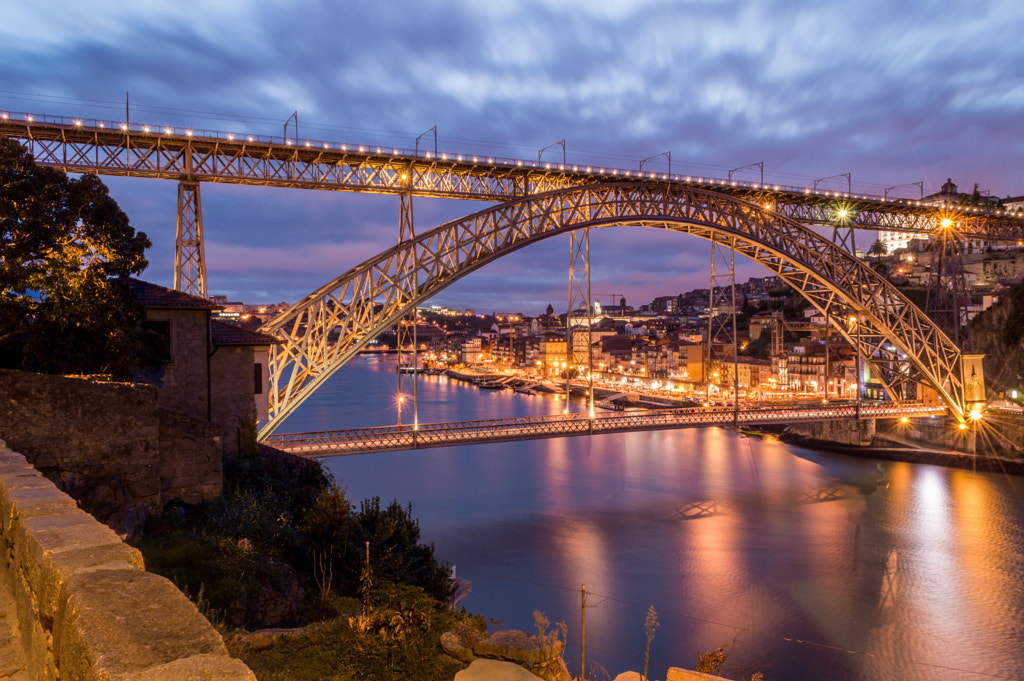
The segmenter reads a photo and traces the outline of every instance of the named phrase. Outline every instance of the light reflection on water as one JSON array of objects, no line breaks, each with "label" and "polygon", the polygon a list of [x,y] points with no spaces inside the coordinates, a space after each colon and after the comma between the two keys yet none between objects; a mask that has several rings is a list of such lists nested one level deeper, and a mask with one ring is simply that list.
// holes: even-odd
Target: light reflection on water
[{"label": "light reflection on water", "polygon": [[[730,666],[747,674],[765,668],[767,678],[786,681],[863,679],[1024,678],[1024,479],[829,455],[740,436],[722,429],[689,429],[342,457],[324,460],[355,499],[376,495],[412,502],[425,539],[475,585],[464,606],[515,627],[533,631],[533,609],[569,625],[568,663],[578,674],[581,584],[587,584],[587,660],[599,662],[610,675],[642,668],[645,608],[653,603],[661,620],[650,651],[652,678],[663,678],[666,666],[694,666],[697,652],[733,642]],[[357,360],[332,379],[281,428],[284,432],[394,423],[393,364]],[[420,377],[420,423],[560,412],[562,402],[479,389],[443,378]]]}]

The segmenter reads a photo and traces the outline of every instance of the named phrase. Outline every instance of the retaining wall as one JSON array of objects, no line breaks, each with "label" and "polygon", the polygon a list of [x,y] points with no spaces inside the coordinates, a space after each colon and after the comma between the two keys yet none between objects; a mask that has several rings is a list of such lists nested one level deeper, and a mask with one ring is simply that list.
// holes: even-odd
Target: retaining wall
[{"label": "retaining wall", "polygon": [[876,431],[876,419],[862,419],[860,420],[841,420],[798,423],[787,425],[785,432],[789,434],[794,434],[813,441],[820,441],[846,445],[858,445],[870,443]]},{"label": "retaining wall", "polygon": [[169,681],[174,680],[255,681],[255,676],[240,660],[229,657],[221,637],[190,601],[167,579],[144,571],[141,553],[120,541],[114,532],[77,507],[75,502],[0,439],[0,546],[4,559],[3,581],[7,581],[16,605],[19,636],[30,678],[45,681]]},{"label": "retaining wall", "polygon": [[218,496],[222,489],[222,453],[218,426],[160,409],[156,387],[144,384],[115,383],[0,369],[0,435],[13,448],[26,454],[33,465],[100,518],[106,517],[128,502],[139,502],[154,511],[172,498],[191,503]]}]

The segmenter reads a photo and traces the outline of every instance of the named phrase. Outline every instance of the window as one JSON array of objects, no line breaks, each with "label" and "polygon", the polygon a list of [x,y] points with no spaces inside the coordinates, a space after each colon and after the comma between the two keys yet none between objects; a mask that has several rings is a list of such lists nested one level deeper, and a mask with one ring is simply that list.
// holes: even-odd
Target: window
[{"label": "window", "polygon": [[154,361],[166,364],[172,362],[171,341],[171,322],[168,320],[145,320],[141,324],[143,330],[148,337],[146,340]]},{"label": "window", "polygon": [[263,365],[260,363],[254,363],[254,395],[262,395],[264,386],[263,373]]}]

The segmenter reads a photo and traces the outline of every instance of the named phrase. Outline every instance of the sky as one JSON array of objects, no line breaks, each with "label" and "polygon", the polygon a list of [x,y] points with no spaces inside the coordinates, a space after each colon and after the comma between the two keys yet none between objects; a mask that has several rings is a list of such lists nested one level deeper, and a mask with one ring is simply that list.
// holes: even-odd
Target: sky
[{"label": "sky", "polygon": [[[55,0],[47,3],[6,3],[0,28],[0,111],[122,120],[128,98],[133,122],[280,136],[294,111],[304,139],[413,148],[416,137],[436,125],[439,149],[535,160],[539,149],[564,139],[567,161],[635,170],[641,160],[670,150],[673,172],[726,178],[730,169],[763,162],[766,182],[800,186],[848,172],[855,192],[882,194],[887,187],[923,181],[926,195],[950,178],[965,192],[978,187],[996,196],[1024,195],[1024,4],[1017,0],[855,0],[511,0],[276,2],[269,0],[170,1]],[[398,241],[399,198],[393,196],[205,184],[201,188],[209,292],[252,303],[294,302]],[[710,244],[697,238],[636,227],[616,227],[591,231],[592,291],[606,305],[614,294],[633,304],[709,285]],[[563,311],[568,303],[570,239],[563,234],[498,260],[443,291],[431,302],[459,308],[539,314],[549,303]],[[112,177],[103,179],[134,225],[153,240],[144,279],[167,286],[172,284],[177,182]],[[416,198],[414,208],[417,234],[487,206],[480,203]],[[768,274],[737,260],[737,279]],[[845,190],[846,178],[831,178],[818,186]],[[665,156],[645,163],[645,168],[667,171]],[[758,181],[759,171],[748,168],[733,177]],[[863,231],[856,237],[865,249],[876,235]],[[914,196],[916,187],[893,190],[896,195]]]}]

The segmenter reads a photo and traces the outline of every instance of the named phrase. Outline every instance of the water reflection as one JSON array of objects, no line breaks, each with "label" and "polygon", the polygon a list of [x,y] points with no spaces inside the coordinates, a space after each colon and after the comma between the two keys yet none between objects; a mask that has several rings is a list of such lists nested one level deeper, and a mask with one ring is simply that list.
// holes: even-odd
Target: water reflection
[{"label": "water reflection", "polygon": [[[730,663],[767,670],[768,678],[794,680],[985,678],[1024,678],[1024,483],[1018,478],[822,454],[713,429],[620,434],[348,457],[326,460],[354,498],[373,495],[411,501],[426,540],[475,584],[465,607],[505,620],[505,625],[531,630],[534,608],[569,625],[568,662],[578,670],[580,584],[588,585],[587,659],[600,661],[611,675],[642,666],[644,611],[653,603],[662,624],[653,641],[651,667],[657,679],[668,665],[693,666],[697,652],[735,641]],[[366,397],[366,387],[392,380],[387,368],[363,364],[335,378],[285,426],[296,431],[389,422]],[[559,409],[555,401],[488,391],[438,378],[420,383],[421,422],[548,413]]]}]

